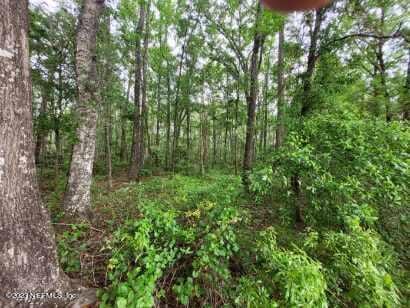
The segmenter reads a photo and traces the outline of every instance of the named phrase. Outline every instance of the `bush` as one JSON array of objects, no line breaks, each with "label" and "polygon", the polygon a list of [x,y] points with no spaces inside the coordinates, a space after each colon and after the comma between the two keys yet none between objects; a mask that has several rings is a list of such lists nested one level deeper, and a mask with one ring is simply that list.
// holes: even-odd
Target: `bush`
[{"label": "bush", "polygon": [[397,307],[399,304],[399,299],[396,287],[390,274],[394,268],[395,264],[394,259],[388,252],[388,250],[375,232],[368,230],[364,230],[360,227],[358,218],[349,222],[351,227],[348,233],[344,232],[330,232],[325,234],[325,242],[324,240],[325,252],[328,257],[327,274],[328,280],[332,286],[334,299],[342,297],[344,302],[366,307]]},{"label": "bush", "polygon": [[[239,181],[221,177],[216,182],[205,186],[197,185],[198,180],[178,176],[165,183],[159,179],[148,185],[140,185],[140,189],[146,193],[158,193],[166,188],[177,188],[174,194],[175,208],[169,207],[165,208],[162,204],[150,202],[142,198],[139,203],[142,219],[129,221],[115,232],[113,238],[107,242],[106,249],[112,252],[108,267],[109,289],[100,293],[101,307],[107,307],[113,304],[117,307],[152,307],[156,301],[160,301],[163,295],[172,292],[179,303],[186,305],[195,301],[204,302],[221,300],[220,296],[229,297],[225,290],[231,281],[229,262],[234,253],[238,251],[235,227],[240,220],[239,211],[233,206],[237,193]],[[211,200],[221,201],[217,203]]]},{"label": "bush", "polygon": [[279,287],[279,291],[284,299],[283,305],[289,307],[327,307],[327,300],[325,292],[327,287],[326,281],[322,271],[321,265],[307,256],[302,250],[298,249],[295,251],[287,251],[279,248],[276,243],[276,234],[272,228],[262,232],[259,244],[260,258],[261,256],[265,268],[272,277],[274,284]]}]

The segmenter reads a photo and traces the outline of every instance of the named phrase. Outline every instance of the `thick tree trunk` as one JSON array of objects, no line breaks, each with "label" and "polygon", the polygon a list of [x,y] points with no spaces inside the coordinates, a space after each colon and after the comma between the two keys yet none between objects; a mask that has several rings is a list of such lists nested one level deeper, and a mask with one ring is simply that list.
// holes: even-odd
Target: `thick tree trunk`
[{"label": "thick tree trunk", "polygon": [[[64,292],[69,290],[68,280],[60,269],[57,259],[55,240],[48,212],[41,202],[37,183],[34,156],[30,68],[27,32],[28,32],[28,0],[0,0],[0,157],[0,307],[15,307],[19,304],[6,296],[11,293],[26,290],[33,292]],[[43,307],[50,306],[50,303],[43,303]],[[20,307],[28,303],[19,303]]]},{"label": "thick tree trunk", "polygon": [[313,31],[311,37],[309,50],[308,55],[308,60],[307,69],[304,75],[303,82],[303,90],[302,101],[301,116],[303,117],[307,115],[311,111],[312,105],[311,85],[314,72],[317,60],[317,47],[319,39],[319,36],[326,9],[318,9],[315,14],[315,22]]},{"label": "thick tree trunk", "polygon": [[258,3],[256,19],[255,26],[255,30],[254,43],[252,53],[250,68],[250,73],[249,90],[246,97],[247,105],[247,118],[246,135],[244,156],[243,165],[243,182],[247,190],[249,187],[249,172],[251,171],[253,158],[252,155],[254,145],[255,125],[256,106],[258,86],[258,78],[259,70],[258,59],[260,50],[263,46],[264,39],[264,35],[258,32],[257,30],[261,13],[261,7],[260,3]]},{"label": "thick tree trunk", "polygon": [[277,69],[277,86],[278,90],[277,95],[277,120],[276,135],[275,146],[277,150],[282,144],[284,139],[285,130],[284,121],[284,107],[285,109],[284,100],[284,40],[285,42],[284,33],[284,25],[282,25],[279,32],[278,60]]},{"label": "thick tree trunk", "polygon": [[148,73],[148,54],[149,32],[149,28],[150,2],[148,2],[148,6],[145,15],[144,39],[143,43],[142,64],[142,81],[141,90],[142,94],[141,101],[141,111],[140,132],[139,143],[140,141],[139,150],[139,170],[143,167],[145,155],[145,135],[147,136],[148,146],[148,150],[150,150],[150,143],[148,133],[148,114],[147,95]]},{"label": "thick tree trunk", "polygon": [[76,70],[77,76],[78,98],[77,114],[79,123],[76,132],[78,140],[74,146],[73,151],[67,188],[64,201],[64,207],[67,213],[80,215],[82,217],[90,216],[90,190],[92,179],[92,174],[95,151],[96,137],[97,113],[95,106],[97,102],[96,91],[96,38],[98,30],[99,21],[99,17],[104,5],[104,1],[98,0],[85,0],[81,11],[77,33],[76,48]]},{"label": "thick tree trunk", "polygon": [[137,32],[136,49],[135,58],[136,56],[135,67],[135,75],[134,98],[134,102],[135,108],[134,115],[133,136],[131,156],[129,170],[128,175],[130,180],[138,180],[140,163],[141,158],[140,155],[141,151],[140,150],[141,141],[140,143],[141,131],[141,109],[140,103],[142,83],[142,68],[141,41],[140,36],[144,29],[145,11],[144,4],[141,4],[140,9],[140,15],[139,20],[136,31]]}]

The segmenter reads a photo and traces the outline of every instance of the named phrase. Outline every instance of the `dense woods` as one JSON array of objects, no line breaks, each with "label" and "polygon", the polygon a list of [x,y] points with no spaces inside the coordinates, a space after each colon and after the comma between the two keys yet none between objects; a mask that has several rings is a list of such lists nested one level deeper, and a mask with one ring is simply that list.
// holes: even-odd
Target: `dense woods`
[{"label": "dense woods", "polygon": [[56,1],[0,0],[0,286],[0,307],[29,307],[31,302],[44,307],[408,307],[410,303],[409,285],[410,205],[410,4],[404,0],[323,1],[191,0],[78,0]]}]

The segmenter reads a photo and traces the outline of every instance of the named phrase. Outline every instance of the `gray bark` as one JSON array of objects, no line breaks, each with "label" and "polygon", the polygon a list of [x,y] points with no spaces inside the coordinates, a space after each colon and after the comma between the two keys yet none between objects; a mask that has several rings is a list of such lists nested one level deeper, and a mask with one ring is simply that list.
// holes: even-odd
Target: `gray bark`
[{"label": "gray bark", "polygon": [[[68,280],[58,265],[54,235],[48,212],[41,202],[37,183],[34,156],[34,149],[32,115],[32,101],[28,38],[28,0],[0,0],[0,157],[0,307],[12,307],[17,306],[17,302],[7,298],[7,292],[27,290],[35,292],[64,291],[70,289]],[[49,307],[51,303],[45,303],[39,306]]]},{"label": "gray bark", "polygon": [[98,21],[104,5],[104,0],[85,0],[81,11],[77,33],[76,46],[76,67],[78,94],[78,104],[76,109],[78,120],[78,125],[76,133],[78,142],[74,145],[67,188],[64,200],[64,207],[67,213],[72,214],[77,214],[82,217],[86,217],[90,215],[90,190],[92,179],[92,172],[95,152],[96,136],[97,114],[95,106],[97,102],[96,79],[96,39],[99,23]]},{"label": "gray bark", "polygon": [[257,29],[262,12],[260,3],[258,3],[256,19],[255,24],[255,30],[254,43],[252,53],[250,68],[250,75],[249,88],[246,99],[248,108],[247,109],[247,120],[246,133],[245,148],[243,164],[243,182],[246,189],[248,189],[249,183],[249,173],[252,167],[253,156],[252,154],[254,145],[256,106],[256,102],[258,94],[258,78],[259,70],[258,59],[260,50],[263,46],[264,42],[264,34],[258,33]]}]

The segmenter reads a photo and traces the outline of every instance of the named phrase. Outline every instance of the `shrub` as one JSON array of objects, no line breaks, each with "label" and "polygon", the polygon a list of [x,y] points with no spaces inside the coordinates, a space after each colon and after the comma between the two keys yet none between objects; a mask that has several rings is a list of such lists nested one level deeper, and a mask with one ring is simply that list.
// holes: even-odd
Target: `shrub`
[{"label": "shrub", "polygon": [[283,305],[289,307],[327,307],[327,300],[325,292],[327,287],[326,281],[322,271],[321,264],[308,257],[302,250],[298,249],[295,251],[287,251],[279,248],[276,243],[276,235],[274,230],[271,228],[262,232],[259,242],[259,251],[265,267],[274,282],[279,288],[281,295],[284,299]]}]

